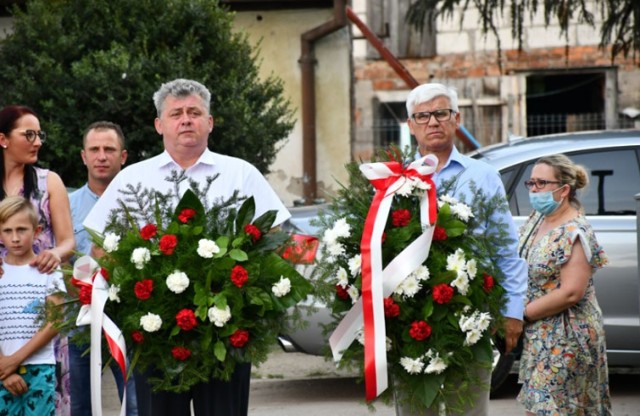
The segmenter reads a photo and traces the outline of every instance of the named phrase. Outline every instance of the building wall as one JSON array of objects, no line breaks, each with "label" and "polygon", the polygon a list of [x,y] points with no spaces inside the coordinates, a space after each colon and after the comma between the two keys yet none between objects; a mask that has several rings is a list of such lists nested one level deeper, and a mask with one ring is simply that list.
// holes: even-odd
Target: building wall
[{"label": "building wall", "polygon": [[[258,46],[261,77],[275,75],[283,80],[286,95],[296,110],[296,124],[286,143],[279,152],[268,179],[283,201],[289,206],[303,195],[303,177],[301,98],[301,73],[298,61],[301,53],[301,34],[332,19],[332,10],[305,9],[301,10],[282,11],[238,12],[235,19],[236,29],[245,31],[251,43]],[[337,181],[346,182],[345,164],[351,160],[351,85],[352,79],[350,31],[347,27],[317,41],[315,49],[317,64],[315,70],[316,83],[317,165],[318,195],[327,199],[336,191]]]},{"label": "building wall", "polygon": [[[640,68],[630,59],[617,58],[612,64],[609,51],[598,48],[599,32],[585,25],[572,24],[566,36],[560,34],[559,27],[552,25],[546,29],[543,16],[540,12],[530,20],[525,20],[522,51],[518,51],[516,41],[511,38],[510,23],[503,19],[496,19],[501,48],[500,55],[497,49],[496,37],[492,34],[485,36],[481,33],[477,10],[470,7],[462,18],[459,10],[450,17],[436,21],[436,56],[401,60],[409,72],[421,83],[435,81],[450,84],[457,88],[461,106],[465,107],[463,122],[472,133],[482,136],[482,145],[506,140],[508,132],[518,135],[526,135],[526,80],[529,75],[539,73],[545,74],[587,71],[606,71],[606,114],[608,126],[616,126],[618,114],[626,107],[640,108]],[[354,40],[354,53],[356,104],[356,156],[369,154],[375,144],[372,139],[375,128],[373,118],[380,103],[404,100],[410,90],[385,61],[368,59],[364,40]],[[489,114],[499,116],[501,120],[497,129],[479,124]],[[364,21],[366,17],[367,0],[356,0],[353,9]]]}]

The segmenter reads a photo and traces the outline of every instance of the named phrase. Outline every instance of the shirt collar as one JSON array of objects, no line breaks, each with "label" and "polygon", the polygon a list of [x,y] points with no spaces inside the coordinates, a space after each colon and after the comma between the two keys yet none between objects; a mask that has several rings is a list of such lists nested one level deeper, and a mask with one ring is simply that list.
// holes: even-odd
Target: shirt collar
[{"label": "shirt collar", "polygon": [[92,191],[87,182],[82,188],[80,188],[82,191],[88,194],[97,200],[100,197],[93,191]]},{"label": "shirt collar", "polygon": [[459,152],[455,146],[453,146],[449,159],[443,167],[443,169],[447,168],[452,162],[456,163],[460,165],[464,168],[468,168],[468,160]]},{"label": "shirt collar", "polygon": [[[178,163],[172,158],[168,151],[165,150],[158,156],[159,160],[159,166],[162,168],[166,167],[173,168],[182,169]],[[201,155],[197,161],[190,168],[195,166],[199,164],[211,165],[211,166],[215,165],[215,153],[211,152],[207,147]]]}]

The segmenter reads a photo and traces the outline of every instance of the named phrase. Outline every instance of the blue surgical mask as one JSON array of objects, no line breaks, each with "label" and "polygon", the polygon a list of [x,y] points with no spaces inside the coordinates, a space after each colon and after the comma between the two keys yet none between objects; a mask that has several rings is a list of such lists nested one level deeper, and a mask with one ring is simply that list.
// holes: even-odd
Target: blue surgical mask
[{"label": "blue surgical mask", "polygon": [[563,188],[561,187],[553,191],[541,192],[533,193],[535,192],[530,192],[529,195],[530,202],[534,210],[538,211],[543,215],[547,215],[551,214],[556,211],[562,202],[562,198],[560,201],[555,201],[553,197],[553,193]]}]

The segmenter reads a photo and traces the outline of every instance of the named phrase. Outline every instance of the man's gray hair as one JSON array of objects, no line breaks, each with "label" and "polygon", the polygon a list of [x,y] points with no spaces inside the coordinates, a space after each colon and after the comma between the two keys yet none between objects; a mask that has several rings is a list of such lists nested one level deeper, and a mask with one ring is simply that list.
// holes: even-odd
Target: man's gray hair
[{"label": "man's gray hair", "polygon": [[202,99],[208,113],[210,113],[210,107],[211,93],[204,85],[194,80],[182,79],[175,79],[175,80],[162,84],[160,88],[154,93],[153,98],[154,103],[157,112],[157,116],[160,117],[163,109],[164,102],[168,96],[179,97],[186,97],[195,94],[199,95]]},{"label": "man's gray hair", "polygon": [[428,84],[423,84],[415,88],[410,92],[406,101],[406,105],[408,117],[411,117],[414,107],[422,103],[430,101],[437,97],[443,96],[449,99],[452,111],[459,112],[458,107],[458,96],[456,90],[452,87],[437,83],[426,83]]}]

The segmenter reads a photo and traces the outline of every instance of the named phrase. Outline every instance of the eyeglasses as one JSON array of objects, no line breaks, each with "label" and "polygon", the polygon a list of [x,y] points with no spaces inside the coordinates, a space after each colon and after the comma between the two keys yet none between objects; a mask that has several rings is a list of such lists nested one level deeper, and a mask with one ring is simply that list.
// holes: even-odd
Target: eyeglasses
[{"label": "eyeglasses", "polygon": [[552,181],[540,179],[536,179],[534,180],[530,180],[524,181],[524,186],[529,190],[531,190],[535,185],[536,189],[540,189],[544,188],[547,184],[559,184],[562,182],[558,181]]},{"label": "eyeglasses", "polygon": [[451,109],[440,109],[430,112],[418,112],[411,115],[411,117],[415,123],[420,124],[425,124],[429,123],[432,114],[438,122],[441,122],[450,120],[451,116],[456,113],[456,112]]},{"label": "eyeglasses", "polygon": [[36,136],[40,137],[41,142],[45,142],[45,141],[47,137],[47,133],[43,131],[36,131],[30,129],[20,133],[20,134],[26,137],[27,140],[31,143],[35,141]]}]

